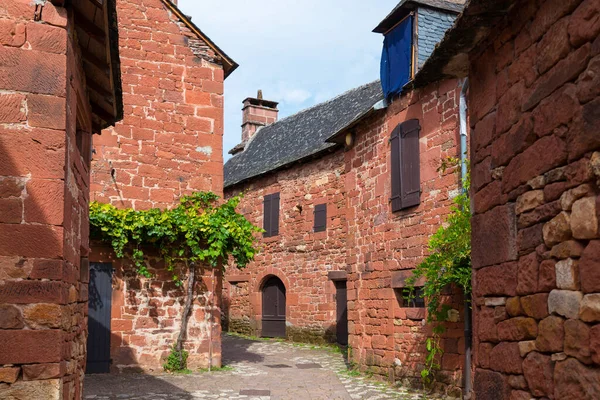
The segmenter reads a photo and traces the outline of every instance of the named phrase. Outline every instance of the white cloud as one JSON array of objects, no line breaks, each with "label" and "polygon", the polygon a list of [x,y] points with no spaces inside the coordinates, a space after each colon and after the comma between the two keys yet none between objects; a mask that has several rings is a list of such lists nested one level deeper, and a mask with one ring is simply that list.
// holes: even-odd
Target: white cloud
[{"label": "white cloud", "polygon": [[224,154],[239,142],[241,134],[241,101],[248,96],[255,96],[258,89],[263,89],[264,98],[280,102],[280,117],[284,117],[312,105],[326,100],[345,91],[378,78],[382,36],[371,31],[396,5],[399,0],[379,0],[375,1],[353,0],[253,0],[229,0],[225,2],[213,2],[193,0],[179,0],[179,5],[183,12],[191,16],[200,29],[241,66],[225,81],[225,123]]}]

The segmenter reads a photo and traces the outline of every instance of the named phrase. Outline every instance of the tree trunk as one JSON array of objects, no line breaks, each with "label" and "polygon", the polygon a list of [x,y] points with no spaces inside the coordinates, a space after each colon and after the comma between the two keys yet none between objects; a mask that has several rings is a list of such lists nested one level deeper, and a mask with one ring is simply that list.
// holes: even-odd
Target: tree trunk
[{"label": "tree trunk", "polygon": [[183,349],[183,344],[186,338],[188,321],[191,312],[194,295],[195,277],[195,265],[193,262],[188,265],[188,283],[186,297],[183,311],[182,316],[182,321],[178,338],[176,344],[176,350],[179,352],[180,366],[182,369],[184,367],[183,363],[184,363],[182,351]]}]

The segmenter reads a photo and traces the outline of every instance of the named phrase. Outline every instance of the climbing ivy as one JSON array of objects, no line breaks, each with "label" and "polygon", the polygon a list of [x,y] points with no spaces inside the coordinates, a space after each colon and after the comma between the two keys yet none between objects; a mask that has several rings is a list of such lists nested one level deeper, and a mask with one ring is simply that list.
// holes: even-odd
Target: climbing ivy
[{"label": "climbing ivy", "polygon": [[165,261],[166,266],[178,286],[183,286],[183,275],[187,274],[187,289],[179,335],[164,365],[165,370],[172,372],[186,370],[188,353],[182,348],[187,332],[187,323],[193,304],[196,267],[200,265],[223,269],[231,255],[238,268],[243,268],[252,260],[257,252],[254,233],[263,231],[253,225],[242,215],[235,211],[240,201],[239,195],[219,204],[218,196],[210,192],[198,192],[188,196],[183,196],[175,208],[166,210],[156,209],[145,210],[119,209],[111,205],[94,202],[90,204],[90,237],[110,244],[118,258],[130,257],[136,266],[138,274],[148,278],[153,277],[146,265],[146,249],[157,249]]},{"label": "climbing ivy", "polygon": [[111,244],[118,258],[123,258],[127,255],[131,256],[140,276],[151,277],[145,261],[146,249],[158,249],[166,264],[166,268],[173,273],[173,279],[181,286],[182,280],[175,267],[187,263],[203,263],[215,268],[232,256],[238,268],[243,268],[253,259],[257,251],[254,233],[263,231],[254,226],[242,215],[236,212],[241,197],[233,197],[217,206],[218,196],[210,192],[198,192],[191,195],[182,197],[178,206],[169,210],[153,209],[145,210],[119,209],[109,204],[92,202],[90,206],[90,215],[91,237]]},{"label": "climbing ivy", "polygon": [[[470,174],[463,178],[463,191],[453,200],[454,204],[445,222],[431,237],[428,244],[429,255],[416,267],[411,277],[406,280],[408,285],[404,295],[409,298],[414,297],[415,282],[424,276],[423,293],[427,301],[427,322],[433,324],[433,336],[427,339],[426,344],[427,354],[424,367],[421,372],[422,380],[427,384],[432,382],[434,370],[440,369],[439,358],[443,352],[440,343],[440,335],[445,332],[444,322],[448,320],[450,306],[443,303],[444,292],[448,287],[455,286],[459,287],[468,298],[471,292],[471,214],[468,190],[470,186]],[[460,160],[453,158],[444,159],[438,171],[445,172],[448,168],[460,165]]]}]

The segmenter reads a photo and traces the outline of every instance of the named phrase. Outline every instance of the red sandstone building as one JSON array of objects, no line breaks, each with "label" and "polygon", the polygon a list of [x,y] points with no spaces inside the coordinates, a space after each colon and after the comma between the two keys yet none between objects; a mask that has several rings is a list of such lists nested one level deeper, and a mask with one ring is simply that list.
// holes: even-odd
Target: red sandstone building
[{"label": "red sandstone building", "polygon": [[[223,80],[238,66],[169,0],[118,1],[117,6],[124,110],[125,114],[122,122],[94,137],[91,176],[91,200],[139,210],[151,208],[167,208],[178,204],[180,196],[199,191],[211,191],[222,197],[223,177],[222,140],[223,136]],[[93,241],[90,256],[91,263],[89,329],[87,372],[100,372],[134,370],[161,371],[164,360],[177,337],[181,322],[183,289],[177,288],[159,258],[150,262],[153,279],[144,279],[137,276],[131,262],[116,259],[109,248]],[[204,271],[203,282],[198,283],[199,294],[189,320],[185,347],[190,353],[188,364],[190,368],[220,366],[220,280],[211,271]]]},{"label": "red sandstone building", "polygon": [[86,355],[88,280],[89,228],[88,215],[91,136],[122,118],[121,88],[114,1],[99,2],[82,0],[65,5],[63,1],[33,2],[26,0],[11,0],[0,3],[0,205],[0,398],[39,399],[81,399]]},{"label": "red sandstone building", "polygon": [[[442,173],[436,171],[445,157],[459,157],[458,105],[461,86],[456,79],[437,80],[422,88],[399,90],[384,99],[380,80],[354,89],[333,99],[276,122],[269,123],[265,116],[277,116],[277,103],[257,97],[244,100],[242,143],[232,150],[233,156],[225,165],[225,196],[245,192],[240,210],[255,224],[265,229],[262,251],[245,271],[232,270],[225,280],[224,302],[227,328],[232,331],[311,342],[336,342],[350,345],[352,358],[361,368],[392,379],[418,382],[430,328],[424,325],[425,309],[421,297],[409,305],[403,297],[404,281],[426,253],[428,239],[441,224],[459,190],[459,175],[453,170]],[[390,38],[398,28],[411,31],[406,44],[413,54],[403,66],[408,83],[433,49],[432,38],[440,39],[462,7],[455,3],[402,2],[375,30]],[[443,341],[444,353],[439,381],[451,395],[460,392],[464,347],[462,322],[452,322]],[[462,313],[462,298],[449,293],[449,302]]]}]

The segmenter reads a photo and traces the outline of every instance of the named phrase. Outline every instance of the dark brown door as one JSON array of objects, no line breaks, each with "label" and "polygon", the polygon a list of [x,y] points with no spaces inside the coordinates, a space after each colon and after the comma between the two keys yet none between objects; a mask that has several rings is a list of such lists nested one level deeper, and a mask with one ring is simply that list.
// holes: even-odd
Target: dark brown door
[{"label": "dark brown door", "polygon": [[342,345],[348,345],[348,330],[347,307],[347,286],[346,281],[335,281],[336,291],[336,326],[337,342]]},{"label": "dark brown door", "polygon": [[262,301],[262,337],[286,337],[286,294],[285,287],[280,279],[276,277],[271,277],[266,282],[263,288]]},{"label": "dark brown door", "polygon": [[112,276],[112,264],[108,263],[90,263],[89,291],[87,355],[86,373],[108,373],[110,369],[110,340],[111,332],[110,328],[111,316]]}]

